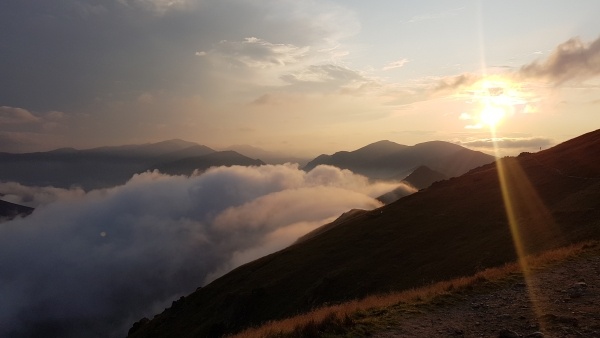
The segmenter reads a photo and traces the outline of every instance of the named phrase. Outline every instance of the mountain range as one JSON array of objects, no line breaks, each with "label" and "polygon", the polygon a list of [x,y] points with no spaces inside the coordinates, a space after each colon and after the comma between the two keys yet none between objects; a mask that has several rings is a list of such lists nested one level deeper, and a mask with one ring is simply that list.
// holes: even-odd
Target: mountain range
[{"label": "mountain range", "polygon": [[424,165],[449,177],[459,176],[471,169],[494,161],[494,157],[490,155],[468,149],[452,143],[440,141],[432,141],[409,146],[399,144],[385,140],[374,143],[353,151],[343,151],[337,152],[332,155],[321,155],[308,163],[303,169],[308,171],[320,164],[328,164],[344,169],[348,169],[356,173],[361,174],[373,179],[402,179],[420,166]]},{"label": "mountain range", "polygon": [[[244,265],[192,293],[173,302],[172,306],[151,320],[143,319],[136,323],[129,332],[129,337],[218,337],[272,320],[283,318],[328,304],[333,304],[374,294],[408,289],[439,281],[472,274],[484,268],[498,266],[517,259],[518,254],[533,254],[584,240],[600,239],[600,159],[600,129],[537,153],[524,153],[516,157],[507,157],[471,170],[460,176],[434,183],[427,188],[375,210],[367,212],[354,211],[289,247]],[[412,152],[409,147],[383,142],[382,152],[399,147],[398,152]],[[444,156],[443,162],[456,164],[453,175],[464,171],[459,163]],[[376,161],[380,155],[363,150],[358,154]],[[439,149],[450,147],[437,143],[419,145]],[[335,159],[344,158],[347,165],[354,165],[347,155],[338,155]],[[332,157],[320,157],[319,162],[325,162]],[[429,165],[434,164],[435,156],[431,155]],[[368,165],[356,169],[369,170]],[[383,171],[372,174],[384,175]]]},{"label": "mountain range", "polygon": [[[163,173],[175,175],[189,175],[195,170],[202,171],[214,166],[230,166],[234,165],[255,166],[267,163],[282,163],[289,160],[304,160],[266,151],[250,146],[234,146],[230,149],[239,149],[242,153],[232,150],[217,151],[206,146],[177,139],[159,142],[137,145],[111,146],[80,150],[72,148],[62,148],[46,152],[22,153],[0,153],[0,181],[15,181],[25,185],[63,187],[80,186],[86,190],[109,187],[125,183],[134,174],[157,169]],[[418,144],[414,146],[406,146],[387,141],[380,141],[351,152],[343,151],[330,155],[321,155],[311,161],[303,168],[306,172],[321,164],[326,164],[353,171],[371,178],[400,180],[420,166],[425,165],[448,177],[456,176],[470,169],[494,161],[492,156],[470,150],[448,142],[437,141]],[[247,154],[265,156],[267,160],[251,157]]]},{"label": "mountain range", "polygon": [[196,169],[201,171],[213,166],[250,165],[261,165],[262,161],[257,161],[232,151],[218,152],[206,146],[181,140],[176,139],[155,143],[96,148],[81,150],[70,148],[62,148],[47,152],[24,153],[20,154],[6,153],[0,153],[0,181],[15,181],[25,185],[42,186],[51,186],[67,188],[74,185],[82,187],[87,190],[91,189],[102,188],[123,184],[135,174],[149,170],[158,169],[167,174],[190,174]]}]

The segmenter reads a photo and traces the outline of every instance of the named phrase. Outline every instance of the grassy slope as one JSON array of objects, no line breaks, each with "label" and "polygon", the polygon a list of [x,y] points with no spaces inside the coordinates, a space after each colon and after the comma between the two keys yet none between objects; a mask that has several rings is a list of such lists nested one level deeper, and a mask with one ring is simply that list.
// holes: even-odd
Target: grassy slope
[{"label": "grassy slope", "polygon": [[[361,215],[348,222],[298,244],[240,267],[182,300],[136,331],[133,337],[180,337],[213,336],[240,330],[245,327],[307,311],[323,304],[341,302],[376,293],[403,290],[457,277],[471,275],[483,268],[497,266],[514,260],[516,256],[499,186],[496,166],[492,164],[474,170],[463,176],[434,184],[429,188],[381,208],[381,214],[375,218],[373,213]],[[600,147],[600,130],[572,141],[568,144],[533,155],[502,159],[501,163],[514,174],[508,175],[513,201],[526,252],[534,253],[591,238],[600,238],[600,180],[569,177],[563,173],[580,173],[572,165],[584,168],[586,175],[600,177],[600,164],[594,156]],[[560,173],[555,170],[555,165],[560,165]]]},{"label": "grassy slope", "polygon": [[[398,325],[406,314],[422,313],[441,306],[451,305],[455,301],[463,301],[465,295],[496,290],[508,287],[514,287],[515,282],[523,282],[522,268],[516,263],[509,263],[500,267],[490,268],[470,276],[440,282],[414,289],[386,294],[372,295],[362,299],[331,306],[325,306],[310,312],[277,321],[270,322],[262,326],[245,330],[231,338],[288,337],[304,337],[341,336],[360,337],[370,335],[378,331],[384,331],[391,325]],[[527,257],[528,265],[538,272],[544,269],[550,269],[559,264],[594,255],[600,255],[600,245],[596,242],[584,242],[578,244],[544,252],[540,255]]]}]

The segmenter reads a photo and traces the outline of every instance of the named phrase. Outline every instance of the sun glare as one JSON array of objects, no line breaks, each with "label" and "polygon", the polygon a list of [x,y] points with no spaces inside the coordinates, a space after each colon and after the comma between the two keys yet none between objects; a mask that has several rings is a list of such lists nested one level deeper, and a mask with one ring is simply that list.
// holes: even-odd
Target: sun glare
[{"label": "sun glare", "polygon": [[491,128],[495,128],[506,116],[506,112],[504,108],[498,106],[488,105],[481,110],[479,120],[480,118],[480,124],[487,126]]},{"label": "sun glare", "polygon": [[468,92],[470,93],[470,101],[476,105],[475,110],[471,113],[463,113],[460,118],[473,121],[466,128],[473,129],[488,128],[495,129],[511,116],[520,111],[524,111],[527,106],[526,94],[521,91],[518,84],[508,80],[495,78],[488,78],[474,84]]}]

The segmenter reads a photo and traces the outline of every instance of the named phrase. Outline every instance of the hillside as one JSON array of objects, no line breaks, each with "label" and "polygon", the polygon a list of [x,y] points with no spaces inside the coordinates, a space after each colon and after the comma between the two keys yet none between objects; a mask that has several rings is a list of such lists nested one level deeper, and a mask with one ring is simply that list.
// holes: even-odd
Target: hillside
[{"label": "hillside", "polygon": [[303,169],[308,171],[320,164],[332,165],[343,169],[347,169],[374,179],[392,179],[403,178],[417,167],[426,166],[449,177],[459,176],[476,167],[493,162],[494,157],[486,154],[468,149],[452,143],[440,141],[434,141],[417,144],[413,146],[407,146],[388,141],[380,141],[351,152],[344,151],[329,155],[321,155],[308,163]]},{"label": "hillside", "polygon": [[32,213],[34,209],[29,207],[1,200],[0,199],[0,221],[13,218],[17,216],[24,216],[28,215]]},{"label": "hillside", "polygon": [[[538,153],[500,159],[497,166],[493,163],[473,170],[462,176],[433,184],[428,188],[369,213],[359,213],[344,223],[273,254],[242,266],[182,299],[149,322],[145,320],[137,324],[129,337],[177,337],[219,336],[270,320],[287,317],[319,306],[394,290],[403,290],[461,276],[471,275],[482,269],[514,261],[517,256],[512,234],[518,234],[519,251],[524,254],[535,253],[583,240],[600,238],[600,163],[597,159],[600,149],[600,129]],[[506,215],[503,195],[510,200],[510,223]],[[505,191],[500,188],[499,171]]]},{"label": "hillside", "polygon": [[[371,336],[378,338],[423,337],[447,337],[451,336],[478,337],[600,337],[600,291],[597,287],[600,283],[600,251],[597,244],[593,249],[589,249],[578,257],[571,257],[561,262],[538,268],[527,280],[521,273],[513,273],[503,280],[479,283],[467,290],[453,290],[428,302],[418,303],[403,310],[383,309],[371,312],[373,317],[364,322],[386,323],[386,327],[371,325]],[[424,323],[436,323],[433,325],[421,325]]]},{"label": "hillside", "polygon": [[[404,182],[417,189],[423,189],[428,187],[435,182],[444,180],[448,178],[447,176],[425,166],[418,166],[412,173],[402,180]],[[408,195],[405,188],[400,187],[378,197],[376,198],[384,204],[388,204]]]},{"label": "hillside", "polygon": [[313,311],[245,330],[231,338],[302,337],[376,337],[380,338],[437,337],[489,337],[512,338],[570,337],[574,336],[595,337],[600,336],[600,320],[599,309],[600,291],[596,287],[600,282],[600,245],[596,242],[585,242],[545,252],[526,258],[532,273],[525,274],[518,263],[512,263],[496,268],[486,269],[474,275],[440,282],[401,292],[376,295],[344,303],[318,308]]}]

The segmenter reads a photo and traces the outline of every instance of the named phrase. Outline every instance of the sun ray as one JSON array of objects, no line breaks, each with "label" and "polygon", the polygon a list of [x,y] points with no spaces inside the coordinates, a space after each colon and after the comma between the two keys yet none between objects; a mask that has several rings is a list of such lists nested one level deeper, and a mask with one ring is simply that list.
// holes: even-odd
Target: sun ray
[{"label": "sun ray", "polygon": [[[532,236],[536,236],[538,243],[541,235],[543,242],[548,243],[561,239],[560,232],[552,216],[539,196],[520,164],[518,158],[499,158],[500,153],[497,145],[494,141],[494,147],[497,157],[496,166],[501,193],[518,262],[523,274],[532,308],[537,318],[542,318],[544,306],[543,301],[537,297],[539,286],[533,275],[527,260],[528,256],[535,252],[538,248],[532,247],[529,240]],[[490,126],[491,139],[497,139],[494,126]],[[541,330],[545,329],[544,324],[540,319]]]}]

